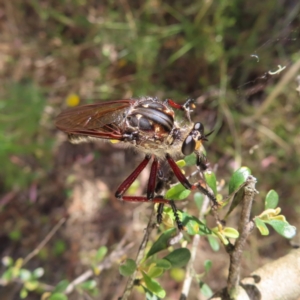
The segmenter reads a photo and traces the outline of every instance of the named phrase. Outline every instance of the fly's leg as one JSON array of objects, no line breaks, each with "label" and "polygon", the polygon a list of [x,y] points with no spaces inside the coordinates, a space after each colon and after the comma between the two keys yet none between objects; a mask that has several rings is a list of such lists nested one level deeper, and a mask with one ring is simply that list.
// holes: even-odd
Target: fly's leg
[{"label": "fly's leg", "polygon": [[138,176],[145,168],[149,162],[151,158],[151,155],[146,155],[144,159],[137,167],[124,181],[121,185],[120,185],[115,194],[115,197],[119,199],[120,200],[124,200],[123,197],[124,194],[136,179]]},{"label": "fly's leg", "polygon": [[148,164],[152,156],[147,154],[144,159],[132,173],[125,180],[119,187],[114,195],[120,200],[131,202],[148,202],[150,201],[154,203],[160,203],[157,215],[157,219],[158,223],[162,223],[162,215],[163,205],[166,204],[170,205],[173,211],[176,223],[179,230],[181,230],[184,228],[177,213],[177,209],[173,201],[165,199],[161,196],[155,196],[156,182],[157,175],[159,168],[158,160],[155,156],[151,168],[150,175],[147,188],[147,197],[139,196],[124,196],[125,193],[135,180],[138,176],[145,168]]},{"label": "fly's leg", "polygon": [[[189,180],[185,177],[176,163],[170,155],[171,154],[166,154],[166,158],[169,164],[175,175],[180,182],[186,189],[193,190],[197,189],[202,193],[208,197],[212,203],[212,208],[217,208],[219,205],[215,197],[212,193],[202,186],[200,182],[197,182],[193,184],[190,183]],[[198,160],[197,158],[199,166],[197,165],[199,168],[204,167],[203,162],[202,164],[200,157]],[[205,167],[207,168],[206,164]]]},{"label": "fly's leg", "polygon": [[186,117],[190,123],[192,123],[191,120],[190,113],[192,112],[191,108],[195,108],[195,103],[194,99],[188,98],[185,103],[182,105],[175,102],[171,99],[167,99],[166,101],[172,108],[184,111],[186,116]]}]

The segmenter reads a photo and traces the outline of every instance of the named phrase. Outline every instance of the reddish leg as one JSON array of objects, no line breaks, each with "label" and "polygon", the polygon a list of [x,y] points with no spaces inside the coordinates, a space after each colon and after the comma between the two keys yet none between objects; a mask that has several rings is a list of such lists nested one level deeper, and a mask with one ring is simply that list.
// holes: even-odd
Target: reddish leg
[{"label": "reddish leg", "polygon": [[154,197],[156,184],[156,179],[159,166],[158,160],[155,156],[151,168],[150,175],[147,190],[147,197],[139,196],[123,196],[124,194],[142,171],[147,165],[151,159],[151,155],[146,155],[145,159],[138,166],[119,187],[116,192],[115,195],[118,199],[129,202],[147,202],[151,201],[152,202],[161,204],[158,211],[157,215],[157,219],[158,223],[161,223],[162,219],[163,204],[169,204],[173,211],[177,225],[179,230],[183,230],[183,226],[179,218],[176,207],[173,201],[165,199],[161,196]]},{"label": "reddish leg", "polygon": [[186,116],[189,122],[191,122],[191,120],[190,115],[191,111],[190,107],[195,108],[194,100],[193,99],[189,99],[182,105],[177,103],[170,99],[166,99],[167,102],[172,108],[181,110],[185,111]]},{"label": "reddish leg", "polygon": [[148,183],[147,192],[147,198],[150,200],[152,200],[154,196],[156,184],[157,173],[158,171],[159,165],[157,157],[155,157],[151,167],[151,169]]},{"label": "reddish leg", "polygon": [[115,195],[115,197],[122,200],[122,199],[124,200],[122,196],[124,195],[124,194],[132,184],[141,172],[142,172],[149,162],[151,158],[151,155],[146,155],[145,159],[141,162],[138,166],[119,187],[116,192]]},{"label": "reddish leg", "polygon": [[218,203],[214,195],[211,193],[198,182],[194,184],[191,184],[188,180],[183,174],[180,169],[177,165],[175,161],[173,159],[169,154],[166,154],[166,158],[175,175],[182,185],[187,189],[193,190],[198,189],[212,201],[213,205],[214,206],[218,207],[219,204]]}]

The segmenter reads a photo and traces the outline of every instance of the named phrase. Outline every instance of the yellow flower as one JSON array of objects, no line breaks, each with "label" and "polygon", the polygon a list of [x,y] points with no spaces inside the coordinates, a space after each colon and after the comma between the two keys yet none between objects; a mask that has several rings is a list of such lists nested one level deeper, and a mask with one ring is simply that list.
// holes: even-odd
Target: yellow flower
[{"label": "yellow flower", "polygon": [[73,93],[74,94],[69,94],[66,99],[67,106],[72,107],[77,106],[79,104],[80,100],[79,96],[77,94]]}]

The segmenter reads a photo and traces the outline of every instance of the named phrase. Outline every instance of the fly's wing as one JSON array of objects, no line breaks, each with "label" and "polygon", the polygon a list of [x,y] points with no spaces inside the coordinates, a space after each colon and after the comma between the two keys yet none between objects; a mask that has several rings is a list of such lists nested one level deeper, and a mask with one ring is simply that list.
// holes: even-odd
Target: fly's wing
[{"label": "fly's wing", "polygon": [[114,139],[119,140],[122,138],[121,125],[124,119],[124,114],[127,115],[128,111],[135,100],[120,100],[116,101],[113,101],[81,106],[75,107],[67,110],[58,115],[56,121],[56,127],[61,130],[69,134],[69,136],[77,135],[82,136],[87,136],[105,139]]}]

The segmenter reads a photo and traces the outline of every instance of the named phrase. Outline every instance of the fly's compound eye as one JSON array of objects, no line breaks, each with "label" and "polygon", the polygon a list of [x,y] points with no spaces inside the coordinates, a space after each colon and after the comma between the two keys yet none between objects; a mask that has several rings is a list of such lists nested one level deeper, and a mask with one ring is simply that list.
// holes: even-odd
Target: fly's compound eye
[{"label": "fly's compound eye", "polygon": [[188,155],[196,151],[201,147],[202,141],[203,140],[207,140],[204,134],[204,127],[202,123],[195,123],[193,128],[185,140],[182,145],[182,149],[181,150],[184,155]]},{"label": "fly's compound eye", "polygon": [[181,150],[184,155],[190,155],[195,150],[196,144],[196,143],[193,137],[192,133],[190,133],[185,140],[182,145],[182,150]]},{"label": "fly's compound eye", "polygon": [[194,126],[194,130],[197,130],[200,134],[201,138],[204,134],[204,127],[202,123],[198,122],[199,123],[195,123]]}]

